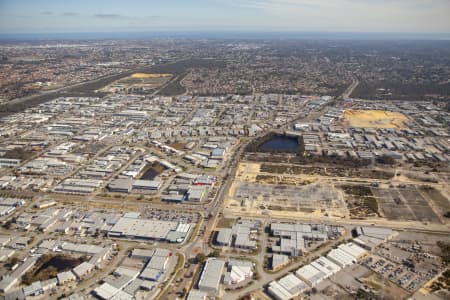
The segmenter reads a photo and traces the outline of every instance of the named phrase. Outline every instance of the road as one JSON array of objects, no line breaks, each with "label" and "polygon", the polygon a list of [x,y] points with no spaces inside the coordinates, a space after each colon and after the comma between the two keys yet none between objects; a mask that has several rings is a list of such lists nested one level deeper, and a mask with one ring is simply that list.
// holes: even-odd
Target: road
[{"label": "road", "polygon": [[346,99],[350,97],[353,92],[359,84],[359,80],[355,77],[354,76],[352,84],[347,88],[341,96],[342,99]]},{"label": "road", "polygon": [[318,249],[318,250],[304,256],[292,263],[287,267],[275,273],[260,273],[260,279],[255,281],[252,285],[245,287],[241,289],[232,291],[229,291],[220,299],[225,300],[230,300],[239,299],[253,291],[264,288],[264,286],[271,282],[271,281],[276,280],[291,272],[296,270],[308,262],[313,260],[319,257],[332,249],[332,248],[341,243],[347,238],[348,238],[350,233],[349,232],[335,240],[331,241]]}]

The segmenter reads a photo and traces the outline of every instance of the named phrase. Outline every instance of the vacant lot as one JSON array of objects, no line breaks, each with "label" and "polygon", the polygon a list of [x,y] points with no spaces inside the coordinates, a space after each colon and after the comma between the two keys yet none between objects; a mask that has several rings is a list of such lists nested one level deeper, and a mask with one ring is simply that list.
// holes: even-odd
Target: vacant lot
[{"label": "vacant lot", "polygon": [[428,198],[432,200],[434,204],[442,214],[444,214],[448,212],[450,212],[450,202],[441,192],[434,188],[429,186],[423,186],[419,188],[421,192],[425,194]]},{"label": "vacant lot", "polygon": [[323,166],[305,166],[291,165],[273,164],[263,163],[260,170],[261,172],[283,174],[298,174],[317,175],[321,176],[344,177],[364,178],[375,179],[390,179],[394,176],[394,172],[390,170],[362,169],[364,168],[350,168]]},{"label": "vacant lot", "polygon": [[385,111],[379,110],[346,110],[344,113],[344,123],[352,127],[373,128],[387,128],[402,129],[406,127],[405,124],[408,120],[406,116],[400,113],[396,112]]},{"label": "vacant lot", "polygon": [[396,220],[412,220],[416,221],[440,223],[439,219],[427,202],[421,195],[415,186],[409,186],[399,189],[392,188],[390,189],[383,189],[373,188],[372,191],[377,200],[381,212],[386,218]]},{"label": "vacant lot", "polygon": [[169,77],[173,75],[169,74],[164,74],[146,73],[135,73],[130,76],[133,78],[141,79],[148,78],[154,78],[165,77]]},{"label": "vacant lot", "polygon": [[341,187],[345,193],[345,198],[351,217],[360,218],[378,216],[379,214],[378,202],[374,197],[371,189],[369,186],[359,185],[343,185]]},{"label": "vacant lot", "polygon": [[337,216],[341,217],[347,215],[347,210],[343,201],[341,192],[329,184],[320,184],[316,183],[296,186],[292,185],[280,185],[262,184],[246,182],[237,183],[235,182],[229,192],[230,200],[227,207],[241,210],[242,209],[253,213],[272,212],[289,212],[293,217],[296,213],[305,214]]}]

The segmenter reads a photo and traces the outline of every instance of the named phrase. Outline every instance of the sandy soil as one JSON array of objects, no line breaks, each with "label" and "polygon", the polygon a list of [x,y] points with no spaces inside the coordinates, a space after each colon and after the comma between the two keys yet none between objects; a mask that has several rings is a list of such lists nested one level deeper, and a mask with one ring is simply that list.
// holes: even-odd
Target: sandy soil
[{"label": "sandy soil", "polygon": [[384,128],[403,129],[407,127],[405,123],[408,121],[408,118],[404,115],[400,113],[396,112],[377,110],[346,110],[344,113],[344,117],[343,119],[344,123],[351,127],[374,128]]}]

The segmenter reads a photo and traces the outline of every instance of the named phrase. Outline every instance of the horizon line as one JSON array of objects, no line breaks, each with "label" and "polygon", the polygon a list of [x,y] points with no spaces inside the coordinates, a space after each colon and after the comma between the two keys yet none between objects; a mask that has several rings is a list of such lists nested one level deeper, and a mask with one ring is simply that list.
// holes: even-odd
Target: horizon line
[{"label": "horizon line", "polygon": [[[367,40],[399,39],[404,40],[450,40],[450,32],[446,33],[440,32],[408,32],[344,31],[309,31],[287,30],[184,30],[182,31],[170,29],[151,31],[83,31],[57,32],[0,32],[0,40],[14,40],[18,41],[37,40],[51,40],[57,38],[58,40],[97,39],[124,39],[163,38],[176,37],[212,39],[246,38],[251,39],[280,39],[284,38],[297,39],[317,38],[324,39],[331,39],[334,37],[340,39],[353,39],[362,40],[367,39],[363,36],[368,34]],[[273,36],[280,33],[283,36]],[[65,39],[63,35],[68,35]]]}]

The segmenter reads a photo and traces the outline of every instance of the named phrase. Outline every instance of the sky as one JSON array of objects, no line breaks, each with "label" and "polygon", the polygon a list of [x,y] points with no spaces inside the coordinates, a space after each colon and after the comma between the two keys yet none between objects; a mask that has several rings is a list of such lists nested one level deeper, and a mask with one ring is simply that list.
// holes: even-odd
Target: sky
[{"label": "sky", "polygon": [[55,33],[78,32],[147,32],[170,31],[255,31],[259,32],[270,31],[319,32],[388,32],[417,33],[450,33],[450,0],[0,0],[0,33]]}]

